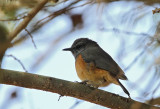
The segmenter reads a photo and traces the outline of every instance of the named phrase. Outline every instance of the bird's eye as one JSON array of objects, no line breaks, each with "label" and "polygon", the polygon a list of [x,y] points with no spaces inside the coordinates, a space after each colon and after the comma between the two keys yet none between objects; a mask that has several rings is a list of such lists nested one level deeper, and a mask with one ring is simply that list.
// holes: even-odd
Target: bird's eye
[{"label": "bird's eye", "polygon": [[77,44],[76,49],[80,49],[82,46],[83,45],[78,45]]}]

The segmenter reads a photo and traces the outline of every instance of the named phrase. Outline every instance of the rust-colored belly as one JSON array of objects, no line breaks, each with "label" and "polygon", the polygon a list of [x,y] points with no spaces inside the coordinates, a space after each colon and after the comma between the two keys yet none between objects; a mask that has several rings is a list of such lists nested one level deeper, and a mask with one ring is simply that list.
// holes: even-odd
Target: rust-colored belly
[{"label": "rust-colored belly", "polygon": [[76,57],[76,64],[75,62],[76,70],[77,74],[79,78],[83,81],[88,79],[86,72],[87,73],[88,73],[87,69],[87,65],[83,59],[81,55],[78,55],[77,59]]},{"label": "rust-colored belly", "polygon": [[111,83],[113,83],[118,84],[115,78],[112,77],[109,72],[98,68],[96,68],[95,64],[91,62],[92,63],[85,63],[85,62],[82,57],[81,55],[78,55],[76,59],[75,65],[78,77],[83,81],[87,80],[90,81],[90,84],[95,85],[99,87],[100,86],[106,86]]}]

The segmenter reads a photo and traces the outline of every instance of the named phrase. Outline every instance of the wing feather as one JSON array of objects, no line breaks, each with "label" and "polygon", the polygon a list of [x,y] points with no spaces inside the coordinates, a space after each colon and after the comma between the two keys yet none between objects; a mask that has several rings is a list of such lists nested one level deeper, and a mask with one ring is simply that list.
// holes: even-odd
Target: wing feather
[{"label": "wing feather", "polygon": [[120,73],[121,69],[118,65],[112,58],[112,57],[101,48],[94,46],[96,47],[91,47],[86,49],[88,50],[84,50],[82,53],[82,57],[85,61],[85,62],[89,63],[90,62],[94,62],[97,68],[103,69],[110,72],[111,75],[115,77]]}]

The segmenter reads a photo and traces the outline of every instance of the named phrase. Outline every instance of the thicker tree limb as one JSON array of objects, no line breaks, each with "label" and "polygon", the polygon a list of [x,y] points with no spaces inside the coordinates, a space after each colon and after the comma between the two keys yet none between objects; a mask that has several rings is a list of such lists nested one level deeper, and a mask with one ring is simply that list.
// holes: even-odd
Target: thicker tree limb
[{"label": "thicker tree limb", "polygon": [[147,101],[147,103],[154,105],[160,105],[160,97],[153,99]]},{"label": "thicker tree limb", "polygon": [[118,95],[107,92],[102,90],[96,89],[91,88],[82,84],[72,82],[55,78],[34,74],[24,72],[14,71],[10,70],[0,69],[0,83],[3,84],[13,85],[27,88],[31,88],[35,89],[42,90],[50,92],[57,93],[64,96],[69,96],[73,97],[87,101],[97,104],[114,109],[160,109],[160,107],[157,107],[153,106],[143,103],[126,98],[122,97]]}]

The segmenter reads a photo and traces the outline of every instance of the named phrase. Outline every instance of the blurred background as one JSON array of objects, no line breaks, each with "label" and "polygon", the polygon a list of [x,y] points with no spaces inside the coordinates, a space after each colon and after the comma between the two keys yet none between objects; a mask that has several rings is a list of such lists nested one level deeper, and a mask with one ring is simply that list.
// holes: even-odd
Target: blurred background
[{"label": "blurred background", "polygon": [[[74,82],[76,81],[80,81],[75,70],[75,60],[71,53],[62,51],[63,48],[66,48],[71,46],[75,39],[85,37],[89,38],[97,42],[104,50],[110,54],[117,63],[121,66],[129,80],[127,81],[121,81],[131,94],[131,98],[138,101],[149,103],[153,105],[160,105],[160,26],[160,4],[159,0],[103,0],[62,0],[57,2],[49,1],[45,6],[32,20],[29,24],[18,36],[11,40],[8,36],[9,32],[14,31],[15,27],[26,17],[28,12],[36,6],[41,0],[1,0],[0,3],[0,68],[21,71],[26,71],[32,73],[54,77]],[[0,109],[75,109],[103,109],[104,107],[74,98],[65,96],[61,98],[59,94],[42,91],[0,84]],[[126,97],[127,96],[120,87],[112,84],[112,85],[100,89],[108,91]]]}]

